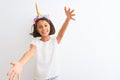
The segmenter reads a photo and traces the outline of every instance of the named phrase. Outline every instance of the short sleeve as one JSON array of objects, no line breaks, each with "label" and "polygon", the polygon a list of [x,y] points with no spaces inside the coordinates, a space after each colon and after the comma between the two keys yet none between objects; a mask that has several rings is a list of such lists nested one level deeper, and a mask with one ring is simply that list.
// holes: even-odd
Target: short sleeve
[{"label": "short sleeve", "polygon": [[54,37],[51,38],[53,38],[53,42],[57,45],[58,45],[57,39],[55,35]]},{"label": "short sleeve", "polygon": [[37,40],[33,39],[35,40],[33,40],[29,43],[32,44],[36,46],[37,46]]},{"label": "short sleeve", "polygon": [[58,42],[56,37],[54,37],[55,42],[58,46]]}]

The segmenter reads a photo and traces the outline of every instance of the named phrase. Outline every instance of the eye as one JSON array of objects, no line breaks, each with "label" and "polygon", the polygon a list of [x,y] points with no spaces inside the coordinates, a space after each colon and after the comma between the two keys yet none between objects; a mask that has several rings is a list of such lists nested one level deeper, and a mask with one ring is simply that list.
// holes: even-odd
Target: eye
[{"label": "eye", "polygon": [[45,28],[46,27],[49,25],[45,24]]},{"label": "eye", "polygon": [[38,26],[39,29],[43,28],[41,27],[43,26]]}]

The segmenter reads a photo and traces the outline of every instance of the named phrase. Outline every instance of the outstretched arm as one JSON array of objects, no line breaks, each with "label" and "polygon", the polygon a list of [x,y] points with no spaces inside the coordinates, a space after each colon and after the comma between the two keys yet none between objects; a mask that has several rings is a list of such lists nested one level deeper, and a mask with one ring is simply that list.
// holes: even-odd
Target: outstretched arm
[{"label": "outstretched arm", "polygon": [[9,80],[14,80],[16,76],[18,76],[18,80],[20,80],[20,75],[24,65],[29,61],[35,52],[35,48],[37,48],[35,46],[31,44],[30,47],[30,48],[23,56],[18,62],[11,62],[12,67],[8,73],[7,74],[9,78]]},{"label": "outstretched arm", "polygon": [[72,13],[75,11],[73,9],[72,11],[69,7],[68,10],[65,6],[64,10],[65,10],[66,17],[67,16],[64,23],[63,24],[59,32],[58,31],[57,40],[58,44],[59,44],[66,30],[71,19],[74,20],[76,20],[72,17],[76,15]]}]

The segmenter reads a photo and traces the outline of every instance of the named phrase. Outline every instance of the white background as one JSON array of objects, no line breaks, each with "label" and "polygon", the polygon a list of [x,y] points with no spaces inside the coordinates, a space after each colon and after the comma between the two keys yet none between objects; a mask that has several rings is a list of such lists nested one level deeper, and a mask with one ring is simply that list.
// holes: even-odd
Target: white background
[{"label": "white background", "polygon": [[[0,79],[3,80],[7,80],[7,76],[6,75],[11,66],[10,67],[10,62],[13,61],[18,61],[21,57],[29,48],[29,44],[33,38],[29,35],[33,23],[32,19],[36,16],[35,7],[35,2],[37,2],[39,6],[40,12],[43,14],[50,14],[50,18],[54,24],[56,29],[56,35],[59,30],[66,17],[64,11],[64,6],[70,7],[75,10],[76,16],[75,15],[76,21],[71,21],[67,30],[62,40],[62,42],[60,46],[61,62],[61,71],[62,73],[61,80],[120,80],[120,4],[119,0],[66,0],[68,1],[62,0],[9,0],[3,0],[1,1],[0,2]],[[33,64],[34,56],[25,66],[24,68],[21,76],[22,80],[33,80]]]}]

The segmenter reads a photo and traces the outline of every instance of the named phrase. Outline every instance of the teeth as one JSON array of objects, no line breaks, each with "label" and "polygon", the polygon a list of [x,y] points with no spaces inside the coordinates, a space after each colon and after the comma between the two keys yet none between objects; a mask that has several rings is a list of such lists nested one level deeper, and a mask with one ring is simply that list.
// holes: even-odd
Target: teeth
[{"label": "teeth", "polygon": [[47,32],[42,32],[45,33]]},{"label": "teeth", "polygon": [[48,32],[42,32],[44,34]]}]

